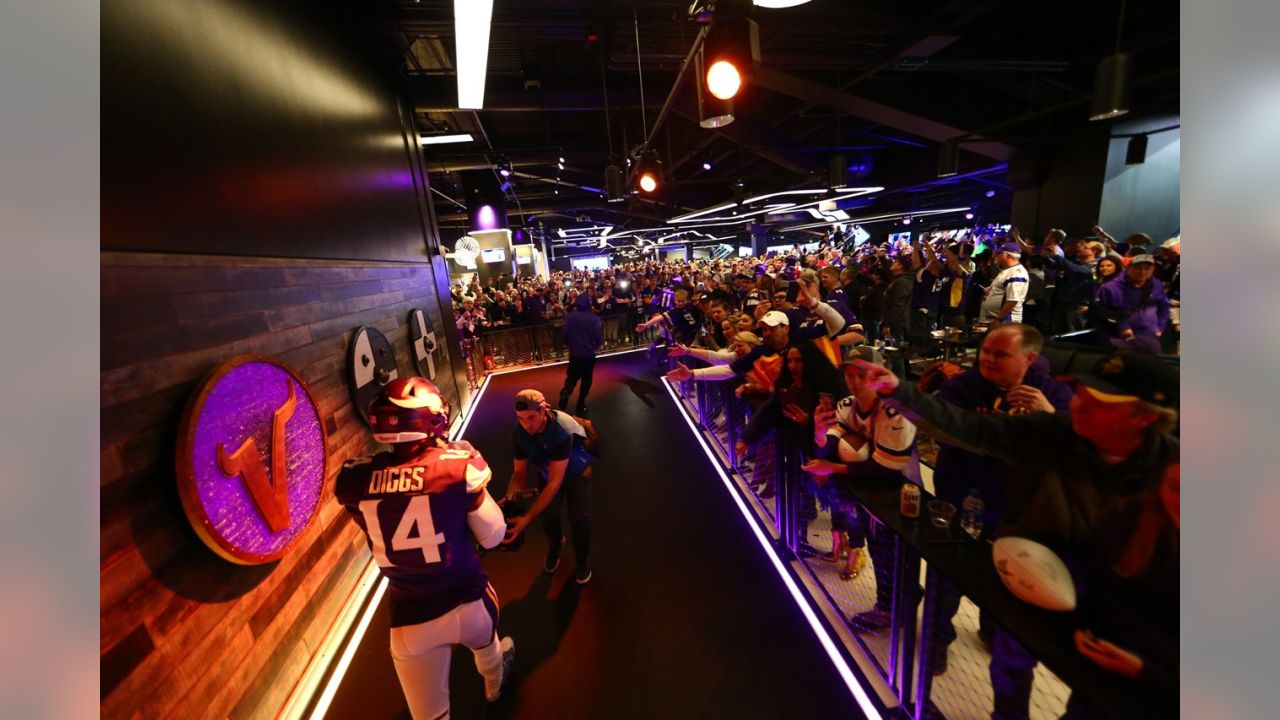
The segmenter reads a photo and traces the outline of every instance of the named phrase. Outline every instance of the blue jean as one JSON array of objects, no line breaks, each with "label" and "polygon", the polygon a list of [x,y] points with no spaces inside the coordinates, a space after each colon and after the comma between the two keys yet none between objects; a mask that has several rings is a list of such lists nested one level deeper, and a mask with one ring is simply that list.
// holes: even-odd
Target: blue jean
[{"label": "blue jean", "polygon": [[995,702],[991,720],[1028,720],[1030,696],[1037,660],[1004,629],[997,627],[994,636],[990,672]]}]

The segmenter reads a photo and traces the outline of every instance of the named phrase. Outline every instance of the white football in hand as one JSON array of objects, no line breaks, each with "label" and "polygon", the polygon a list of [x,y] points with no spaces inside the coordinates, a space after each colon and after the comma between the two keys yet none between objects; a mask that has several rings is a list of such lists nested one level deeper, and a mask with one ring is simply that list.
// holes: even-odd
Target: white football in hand
[{"label": "white football in hand", "polygon": [[1002,580],[1010,592],[1023,601],[1051,611],[1071,611],[1076,608],[1077,600],[1074,582],[1062,560],[1046,546],[1025,538],[1015,537],[1001,537],[993,543],[993,561]]}]

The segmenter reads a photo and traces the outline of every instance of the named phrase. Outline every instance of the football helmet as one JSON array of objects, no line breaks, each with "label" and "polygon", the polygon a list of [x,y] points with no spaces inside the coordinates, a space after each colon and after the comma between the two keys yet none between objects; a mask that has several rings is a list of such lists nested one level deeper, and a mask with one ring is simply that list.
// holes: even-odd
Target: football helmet
[{"label": "football helmet", "polygon": [[434,384],[420,377],[397,378],[384,386],[370,405],[368,414],[374,437],[377,442],[390,444],[412,442],[428,439],[447,440],[450,412],[448,403]]}]

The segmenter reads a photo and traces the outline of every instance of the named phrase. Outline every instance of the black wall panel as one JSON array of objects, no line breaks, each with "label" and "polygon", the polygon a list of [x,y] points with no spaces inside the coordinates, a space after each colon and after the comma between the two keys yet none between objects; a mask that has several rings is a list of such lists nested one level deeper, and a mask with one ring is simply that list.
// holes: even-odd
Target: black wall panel
[{"label": "black wall panel", "polygon": [[113,0],[102,4],[102,244],[105,249],[344,259],[424,261],[427,255],[410,159],[409,135],[402,128],[395,91],[361,39],[360,24],[326,11],[324,3],[260,3],[229,0]]}]

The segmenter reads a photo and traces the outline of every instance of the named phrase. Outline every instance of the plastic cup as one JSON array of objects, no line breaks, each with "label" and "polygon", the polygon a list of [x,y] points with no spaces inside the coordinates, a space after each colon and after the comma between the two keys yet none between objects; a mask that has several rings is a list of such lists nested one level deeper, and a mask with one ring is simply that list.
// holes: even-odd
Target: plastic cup
[{"label": "plastic cup", "polygon": [[956,506],[950,502],[936,499],[929,502],[927,507],[931,523],[935,526],[941,528],[949,528],[956,513]]}]

